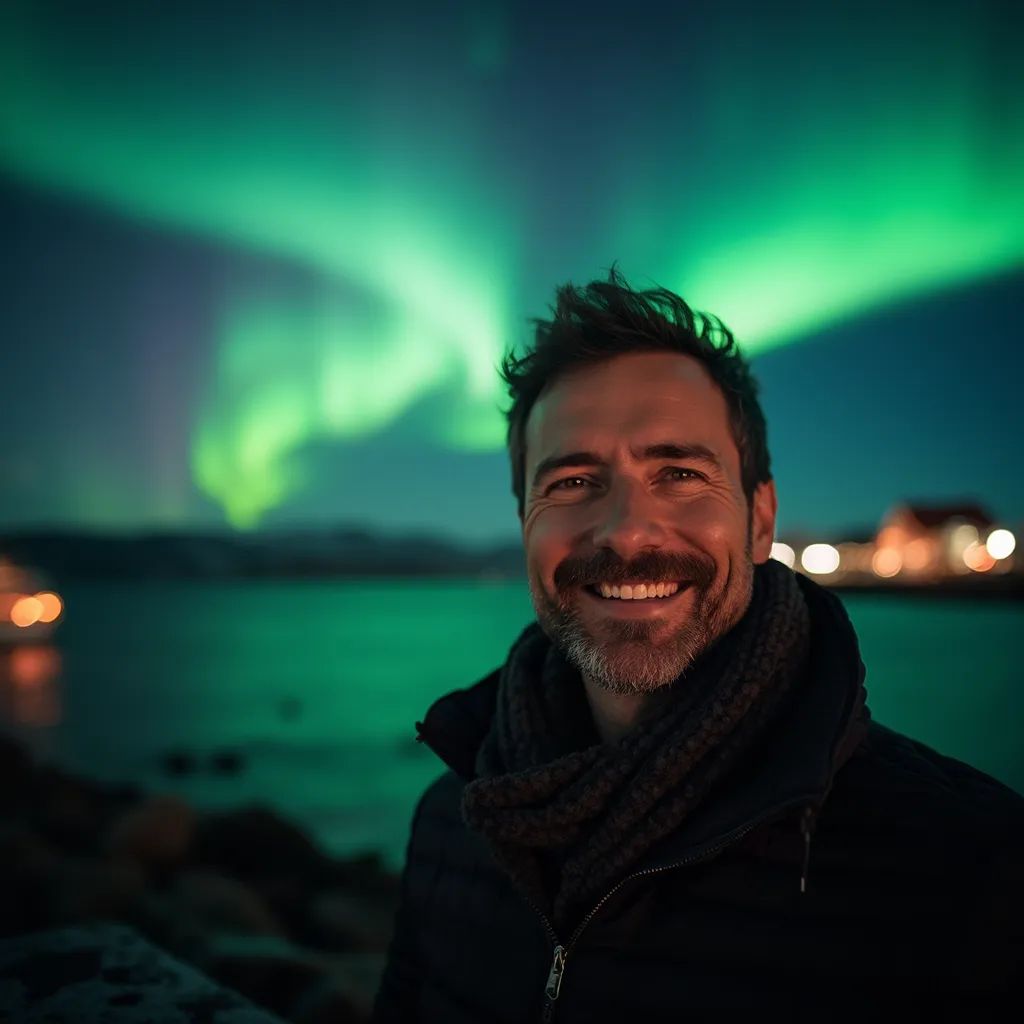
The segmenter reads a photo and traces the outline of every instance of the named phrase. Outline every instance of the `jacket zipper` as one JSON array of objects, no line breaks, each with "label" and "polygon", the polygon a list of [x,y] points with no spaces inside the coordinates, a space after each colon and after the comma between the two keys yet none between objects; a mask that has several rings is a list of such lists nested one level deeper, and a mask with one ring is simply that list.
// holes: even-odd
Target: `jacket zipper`
[{"label": "jacket zipper", "polygon": [[[607,902],[613,896],[626,884],[636,879],[670,871],[710,858],[731,844],[738,841],[755,828],[784,813],[790,808],[786,807],[770,812],[724,836],[711,847],[672,864],[648,869],[626,876],[602,897],[578,926],[565,947],[561,944],[549,920],[532,901],[528,901],[541,918],[549,934],[554,941],[553,959],[545,987],[545,1000],[542,1018],[543,1024],[550,1024],[554,1017],[555,1003],[559,996],[567,959],[585,928]],[[813,809],[807,804],[801,818],[801,829],[805,844],[800,886],[801,893],[805,892],[811,833],[810,820],[813,816]]]},{"label": "jacket zipper", "polygon": [[552,1020],[554,1011],[554,1003],[557,999],[560,990],[566,952],[549,919],[537,905],[528,897],[522,894],[530,907],[537,913],[554,945],[554,957],[545,986],[545,999],[542,1017],[542,1021],[546,1024]]}]

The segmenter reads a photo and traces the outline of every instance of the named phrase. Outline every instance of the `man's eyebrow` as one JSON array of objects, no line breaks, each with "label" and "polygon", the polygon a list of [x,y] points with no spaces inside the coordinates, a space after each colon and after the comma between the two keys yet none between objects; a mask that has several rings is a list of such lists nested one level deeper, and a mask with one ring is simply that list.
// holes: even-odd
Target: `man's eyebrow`
[{"label": "man's eyebrow", "polygon": [[607,465],[606,461],[599,456],[592,452],[580,451],[546,458],[539,463],[534,474],[532,483],[535,488],[542,478],[554,471],[567,466],[583,466],[594,467]]},{"label": "man's eyebrow", "polygon": [[721,465],[718,456],[709,448],[701,444],[688,444],[673,442],[661,442],[647,447],[638,452],[634,449],[631,454],[642,460],[670,459],[705,462],[717,466]]}]

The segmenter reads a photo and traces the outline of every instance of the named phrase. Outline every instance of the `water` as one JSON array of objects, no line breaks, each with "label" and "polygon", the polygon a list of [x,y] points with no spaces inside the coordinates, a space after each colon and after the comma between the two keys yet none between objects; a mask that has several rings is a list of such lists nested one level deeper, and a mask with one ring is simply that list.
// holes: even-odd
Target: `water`
[{"label": "water", "polygon": [[[278,581],[80,584],[66,589],[67,617],[53,650],[24,648],[0,661],[0,715],[6,729],[27,738],[37,753],[94,777],[178,793],[207,808],[265,801],[310,829],[327,849],[340,853],[372,848],[400,864],[415,798],[442,767],[430,752],[414,742],[414,724],[437,695],[474,682],[497,664],[532,613],[523,582],[377,581]],[[868,667],[869,701],[875,717],[1024,791],[1024,674],[1018,660],[1024,609],[1016,604],[923,601],[904,597],[851,596],[846,599]],[[174,749],[195,757],[196,770],[180,777],[167,774],[161,756]],[[245,767],[236,775],[217,774],[209,759],[223,749],[242,753]]]}]

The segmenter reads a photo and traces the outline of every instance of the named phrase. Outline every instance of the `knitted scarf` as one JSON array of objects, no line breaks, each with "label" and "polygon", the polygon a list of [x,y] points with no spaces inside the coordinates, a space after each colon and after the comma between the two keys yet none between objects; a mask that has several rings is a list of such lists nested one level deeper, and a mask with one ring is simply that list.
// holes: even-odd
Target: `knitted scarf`
[{"label": "knitted scarf", "polygon": [[534,623],[514,644],[499,680],[496,712],[477,758],[477,778],[464,789],[463,814],[468,825],[486,838],[496,859],[559,930],[565,930],[664,836],[677,829],[743,755],[749,754],[775,718],[805,664],[809,641],[809,612],[793,573],[776,561],[756,567],[752,601],[742,620],[672,684],[667,705],[612,746],[599,743],[579,675]]}]

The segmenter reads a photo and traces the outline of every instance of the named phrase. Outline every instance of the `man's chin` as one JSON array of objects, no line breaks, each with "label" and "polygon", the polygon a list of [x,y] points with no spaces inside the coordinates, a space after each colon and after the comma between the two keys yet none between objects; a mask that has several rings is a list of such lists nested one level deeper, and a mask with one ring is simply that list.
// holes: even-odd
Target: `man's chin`
[{"label": "man's chin", "polygon": [[546,600],[534,600],[539,623],[546,634],[584,678],[610,692],[621,694],[640,694],[654,692],[670,684],[686,671],[707,644],[707,631],[702,621],[696,618],[680,623],[668,622],[664,619],[602,620],[591,623],[578,606],[559,607]]},{"label": "man's chin", "polygon": [[698,644],[681,643],[679,636],[671,645],[652,645],[644,641],[624,640],[608,643],[577,635],[570,638],[563,638],[562,649],[566,656],[587,680],[610,692],[620,694],[641,694],[654,692],[673,683],[693,662]]}]

